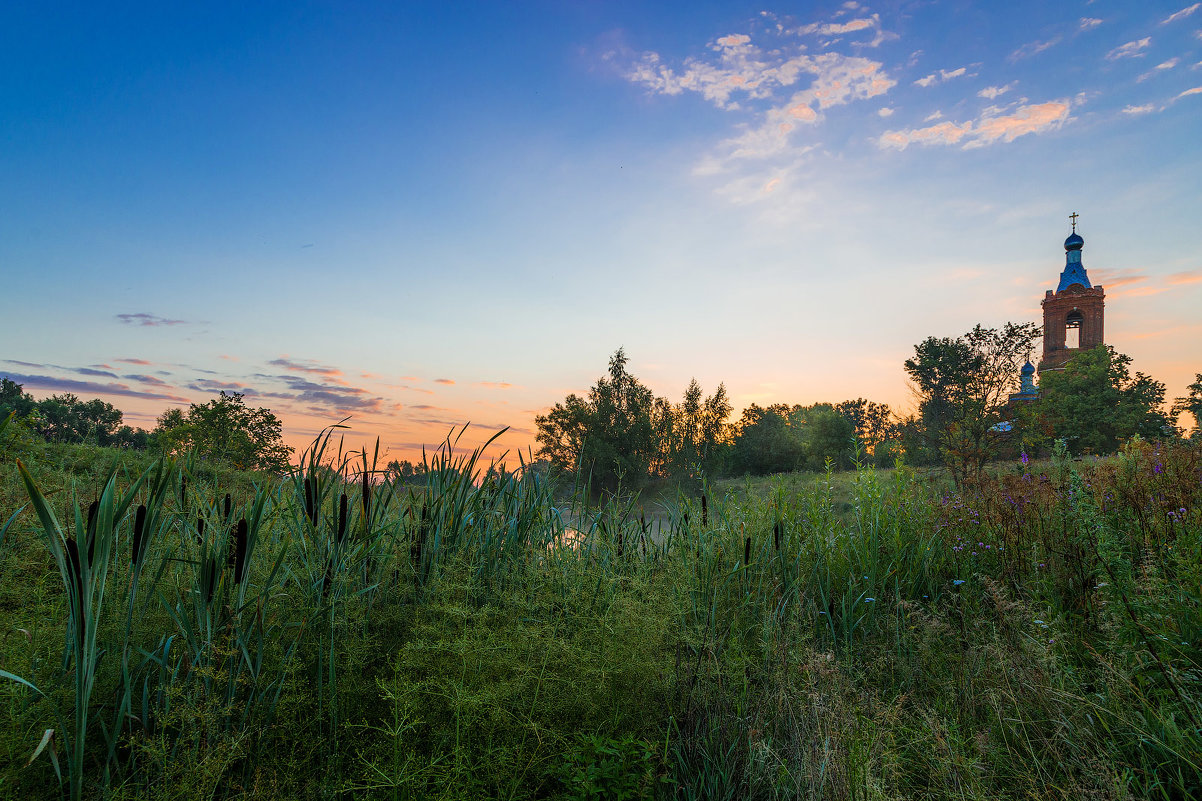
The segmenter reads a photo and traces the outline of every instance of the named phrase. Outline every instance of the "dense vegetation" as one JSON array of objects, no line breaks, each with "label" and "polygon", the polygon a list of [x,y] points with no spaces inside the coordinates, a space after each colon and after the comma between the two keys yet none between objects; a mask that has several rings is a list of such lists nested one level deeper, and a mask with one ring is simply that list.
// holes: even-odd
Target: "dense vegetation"
[{"label": "dense vegetation", "polygon": [[10,443],[0,432],[0,523],[20,507],[0,545],[0,758],[0,796],[116,798],[1186,798],[1202,793],[1202,598],[1202,452],[1197,443],[1131,441],[1114,459],[1012,464],[955,494],[904,469],[871,469],[711,485],[651,507],[623,494],[596,505],[583,493],[559,495],[540,471],[489,470],[472,454],[436,453],[415,483],[385,482],[369,454],[338,454],[326,436],[286,479],[232,472],[194,459],[151,463],[148,456],[89,447]]}]

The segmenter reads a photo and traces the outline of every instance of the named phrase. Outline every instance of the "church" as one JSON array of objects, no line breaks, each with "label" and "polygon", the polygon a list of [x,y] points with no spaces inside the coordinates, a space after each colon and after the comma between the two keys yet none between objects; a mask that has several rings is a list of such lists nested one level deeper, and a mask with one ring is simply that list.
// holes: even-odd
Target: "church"
[{"label": "church", "polygon": [[[1091,284],[1082,259],[1084,240],[1076,231],[1077,213],[1070,215],[1072,222],[1072,234],[1065,240],[1066,262],[1055,291],[1048,289],[1041,303],[1043,314],[1043,354],[1038,367],[1038,373],[1061,370],[1067,362],[1080,352],[1091,349],[1104,343],[1104,291],[1102,286]],[[1020,391],[1010,396],[1011,401],[1028,401],[1038,398],[1039,390],[1035,383],[1036,367],[1029,361],[1022,367]]]}]

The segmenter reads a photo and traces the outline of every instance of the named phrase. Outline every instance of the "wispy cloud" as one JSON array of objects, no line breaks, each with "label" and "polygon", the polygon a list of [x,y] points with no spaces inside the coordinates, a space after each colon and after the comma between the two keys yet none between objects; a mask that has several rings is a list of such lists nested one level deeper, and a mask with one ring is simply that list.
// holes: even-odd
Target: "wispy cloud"
[{"label": "wispy cloud", "polygon": [[1150,45],[1151,37],[1145,37],[1138,40],[1133,40],[1113,49],[1106,54],[1105,58],[1112,61],[1124,58],[1137,57],[1141,57],[1146,54],[1142,52]]},{"label": "wispy cloud", "polygon": [[291,358],[286,354],[267,363],[273,366],[282,367],[290,371],[318,375],[331,379],[342,378],[343,372],[338,368],[321,364],[315,361],[303,359],[297,360]]},{"label": "wispy cloud", "polygon": [[1055,37],[1051,39],[1043,41],[1035,41],[1022,45],[1009,54],[1006,60],[1013,62],[1031,57],[1050,49],[1061,41],[1061,37]]},{"label": "wispy cloud", "polygon": [[160,387],[171,388],[170,384],[157,377],[143,374],[132,374],[121,376],[125,380],[134,381]]},{"label": "wispy cloud", "polygon": [[70,392],[92,397],[105,395],[180,402],[188,402],[187,398],[159,392],[137,390],[126,384],[115,382],[104,383],[76,380],[43,375],[33,375],[9,373],[3,375],[28,389],[35,388],[53,391]]},{"label": "wispy cloud", "polygon": [[1130,115],[1140,115],[1149,113],[1157,110],[1156,104],[1148,103],[1149,104],[1135,105],[1128,105],[1122,109],[1122,113]]},{"label": "wispy cloud", "polygon": [[1010,91],[1017,86],[1018,81],[1014,81],[1002,86],[991,86],[983,88],[977,92],[977,96],[983,98],[992,100]]},{"label": "wispy cloud", "polygon": [[1099,18],[1083,17],[1080,19],[1079,30],[1089,30],[1102,24],[1105,21]]},{"label": "wispy cloud", "polygon": [[507,382],[498,382],[482,381],[477,383],[477,385],[487,388],[494,389],[510,389],[513,385]]},{"label": "wispy cloud", "polygon": [[1185,97],[1200,94],[1202,94],[1202,86],[1194,87],[1183,91],[1173,98],[1174,101]]},{"label": "wispy cloud", "polygon": [[913,82],[914,84],[925,88],[933,85],[937,83],[944,82],[957,77],[961,77],[965,75],[967,71],[967,67],[961,67],[953,70],[939,70]]},{"label": "wispy cloud", "polygon": [[144,359],[132,358],[121,358],[115,360],[116,362],[141,366],[150,366],[154,363]]},{"label": "wispy cloud", "polygon": [[115,315],[117,319],[126,324],[141,326],[172,326],[186,324],[186,320],[171,319],[148,313],[124,313]]},{"label": "wispy cloud", "polygon": [[891,116],[895,110],[889,107],[883,107],[877,111],[878,116],[883,118]]},{"label": "wispy cloud", "polygon": [[902,150],[911,144],[936,145],[961,145],[966,149],[984,146],[998,142],[1010,142],[1021,136],[1055,130],[1069,119],[1069,101],[1052,101],[1035,105],[1020,105],[1009,114],[1003,114],[997,109],[987,109],[978,119],[959,123],[948,121],[924,128],[888,131],[879,137],[878,144],[881,148]]},{"label": "wispy cloud", "polygon": [[1172,14],[1163,20],[1160,24],[1164,25],[1172,23],[1190,16],[1202,7],[1202,3],[1195,3]]},{"label": "wispy cloud", "polygon": [[1170,285],[1185,285],[1189,284],[1202,283],[1202,270],[1190,270],[1171,274],[1166,279]]},{"label": "wispy cloud", "polygon": [[1179,62],[1179,58],[1174,57],[1163,62],[1157,65],[1151,70],[1142,74],[1137,78],[1137,82],[1142,82],[1160,73],[1175,68]]}]

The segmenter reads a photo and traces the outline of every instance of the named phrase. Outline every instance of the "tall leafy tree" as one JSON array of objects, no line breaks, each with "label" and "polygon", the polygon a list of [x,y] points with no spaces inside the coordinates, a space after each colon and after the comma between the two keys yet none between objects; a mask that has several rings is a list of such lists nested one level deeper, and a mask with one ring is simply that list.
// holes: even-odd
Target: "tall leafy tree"
[{"label": "tall leafy tree", "polygon": [[219,397],[204,404],[192,404],[186,413],[179,409],[171,409],[159,417],[155,433],[161,447],[168,452],[195,451],[201,459],[221,460],[239,469],[281,473],[287,471],[292,450],[282,442],[282,423],[269,409],[247,407],[242,394],[221,392]]},{"label": "tall leafy tree", "polygon": [[1202,438],[1202,373],[1197,373],[1195,381],[1187,387],[1187,396],[1176,398],[1172,407],[1172,413],[1178,426],[1184,428],[1183,421],[1181,417],[1182,413],[1188,412],[1194,419],[1194,426],[1192,437],[1196,439]]},{"label": "tall leafy tree", "polygon": [[915,355],[903,364],[912,381],[919,404],[918,418],[928,446],[938,452],[958,484],[978,477],[985,464],[995,453],[1003,435],[998,426],[1002,421],[1008,397],[1017,380],[1020,368],[1040,334],[1039,327],[1029,323],[1017,324],[1008,322],[1000,329],[985,328],[979,325],[958,338],[929,338],[915,346]]},{"label": "tall leafy tree", "polygon": [[1055,438],[1064,439],[1072,452],[1089,451],[1107,453],[1116,450],[1122,441],[1137,434],[1147,438],[1160,437],[1173,430],[1164,411],[1165,385],[1140,372],[1130,375],[1131,358],[1105,344],[1076,355],[1061,370],[1044,373],[1041,377],[1040,397],[1034,415]]}]

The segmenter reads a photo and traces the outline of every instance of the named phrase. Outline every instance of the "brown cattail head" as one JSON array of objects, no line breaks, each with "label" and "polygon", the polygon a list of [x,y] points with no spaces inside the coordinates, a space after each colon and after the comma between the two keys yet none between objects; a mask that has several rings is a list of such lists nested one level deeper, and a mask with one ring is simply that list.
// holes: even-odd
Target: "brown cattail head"
[{"label": "brown cattail head", "polygon": [[242,517],[237,525],[234,540],[234,552],[235,556],[234,565],[234,579],[236,584],[241,584],[246,573],[247,561],[248,533],[248,525],[246,519]]},{"label": "brown cattail head", "polygon": [[186,508],[186,501],[188,482],[187,476],[182,476],[181,479],[179,494],[180,504],[181,511]]},{"label": "brown cattail head", "polygon": [[362,484],[361,488],[363,516],[365,521],[365,529],[369,527],[370,519],[371,487],[369,482],[368,475],[365,470],[362,476]]},{"label": "brown cattail head", "polygon": [[315,508],[316,504],[315,499],[315,489],[311,478],[307,477],[304,480],[304,505],[305,513],[311,524],[315,523],[315,519],[316,513]]},{"label": "brown cattail head", "polygon": [[231,495],[227,493],[224,499],[224,514],[223,516],[225,520],[229,520],[232,510],[232,500]]},{"label": "brown cattail head", "polygon": [[750,562],[751,550],[751,546],[752,542],[750,537],[746,537],[745,541],[744,562],[743,562],[746,567]]},{"label": "brown cattail head", "polygon": [[205,584],[205,593],[206,603],[211,603],[213,599],[219,580],[223,565],[222,561],[217,558],[217,554],[214,554],[207,562],[208,569],[207,576],[202,576],[206,579]]},{"label": "brown cattail head", "polygon": [[683,524],[686,529],[688,528],[690,520],[689,515],[687,511],[683,512]]},{"label": "brown cattail head", "polygon": [[94,549],[97,525],[97,518],[99,506],[99,501],[93,501],[89,508],[85,532],[89,566],[92,563],[94,555]]},{"label": "brown cattail head", "polygon": [[81,651],[84,645],[86,606],[84,595],[81,556],[76,540],[72,538],[68,538],[65,543],[70,580],[74,591],[73,605],[75,612],[75,627],[79,650]]},{"label": "brown cattail head", "polygon": [[339,500],[339,511],[337,535],[337,541],[340,545],[344,542],[347,528],[348,504],[348,500],[346,494],[342,493]]},{"label": "brown cattail head", "polygon": [[196,531],[197,544],[202,546],[204,539],[204,533],[205,523],[204,518],[198,516],[197,520]]},{"label": "brown cattail head", "polygon": [[141,565],[147,543],[145,527],[147,511],[145,505],[143,504],[137,508],[135,517],[133,538],[131,554],[131,566],[137,569]]},{"label": "brown cattail head", "polygon": [[773,531],[774,539],[774,546],[776,551],[779,552],[781,547],[781,524],[778,520],[774,525]]}]

